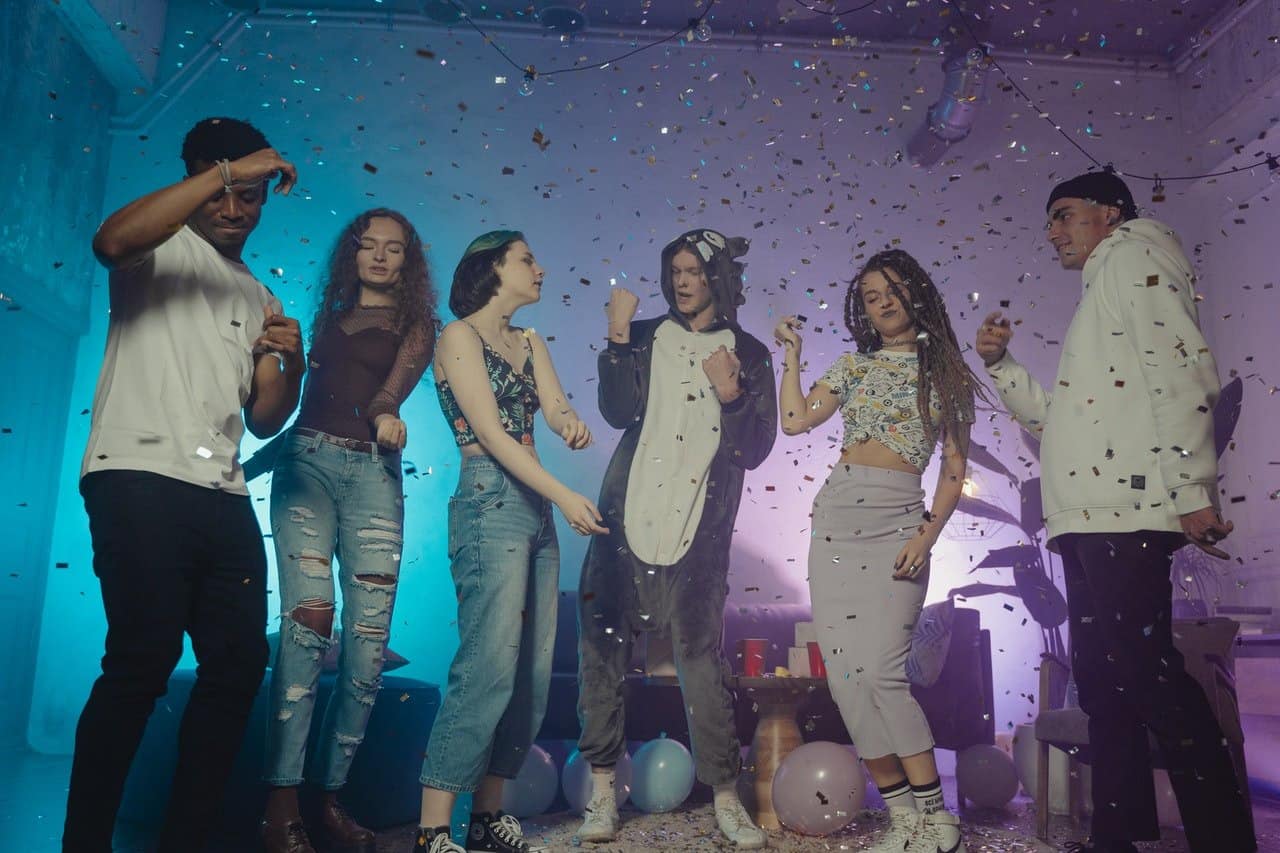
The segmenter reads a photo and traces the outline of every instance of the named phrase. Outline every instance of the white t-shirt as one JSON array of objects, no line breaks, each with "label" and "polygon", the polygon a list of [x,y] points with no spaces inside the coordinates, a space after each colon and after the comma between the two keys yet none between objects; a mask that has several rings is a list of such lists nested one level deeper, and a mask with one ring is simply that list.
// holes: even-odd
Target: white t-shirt
[{"label": "white t-shirt", "polygon": [[626,497],[624,528],[629,548],[641,561],[658,566],[674,565],[689,550],[702,516],[710,467],[721,441],[721,405],[701,362],[721,346],[732,349],[736,340],[728,328],[704,333],[692,332],[669,320],[658,327],[653,338],[649,389],[641,432],[631,466]]},{"label": "white t-shirt", "polygon": [[80,475],[101,470],[135,470],[152,472],[196,485],[237,494],[248,494],[238,456],[243,429],[242,408],[250,393],[254,364],[252,345],[261,332],[265,305],[279,312],[280,304],[244,264],[229,260],[187,226],[135,266],[110,272],[110,316],[105,354],[94,398],[91,430]]}]

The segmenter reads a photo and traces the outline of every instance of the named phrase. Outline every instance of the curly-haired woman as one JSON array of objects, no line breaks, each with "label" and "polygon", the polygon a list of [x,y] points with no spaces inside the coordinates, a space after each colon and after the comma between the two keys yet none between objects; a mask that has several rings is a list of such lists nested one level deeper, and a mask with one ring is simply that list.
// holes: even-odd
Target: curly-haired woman
[{"label": "curly-haired woman", "polygon": [[361,213],[339,236],[313,325],[308,375],[297,422],[283,442],[274,469],[270,508],[283,617],[271,684],[265,779],[271,787],[261,832],[268,853],[310,853],[312,847],[300,816],[297,789],[303,781],[308,740],[322,659],[332,640],[336,604],[333,557],[338,559],[337,585],[342,591],[342,630],[337,679],[325,711],[312,778],[324,791],[312,832],[328,848],[364,853],[375,850],[374,834],[353,821],[336,799],[365,731],[379,686],[400,568],[403,516],[401,453],[408,435],[398,409],[421,379],[433,355],[436,333],[436,300],[421,239],[405,216],[385,208]]}]

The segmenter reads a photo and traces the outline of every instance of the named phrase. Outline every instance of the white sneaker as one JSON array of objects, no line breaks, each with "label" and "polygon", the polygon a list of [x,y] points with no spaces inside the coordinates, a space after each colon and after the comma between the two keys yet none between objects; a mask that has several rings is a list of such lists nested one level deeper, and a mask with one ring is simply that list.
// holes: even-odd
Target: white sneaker
[{"label": "white sneaker", "polygon": [[919,832],[923,815],[913,807],[900,807],[894,806],[889,808],[890,825],[883,835],[878,838],[876,844],[868,850],[868,853],[904,853]]},{"label": "white sneaker", "polygon": [[722,804],[718,802],[715,808],[716,821],[720,830],[738,849],[749,850],[764,849],[767,845],[767,836],[764,830],[754,824],[736,795]]},{"label": "white sneaker", "polygon": [[959,829],[959,817],[945,810],[921,815],[919,822],[919,831],[906,849],[906,853],[966,853]]},{"label": "white sneaker", "polygon": [[615,839],[618,831],[619,819],[616,798],[610,784],[608,790],[592,797],[588,803],[584,812],[584,820],[576,836],[580,842],[596,843],[607,842]]}]

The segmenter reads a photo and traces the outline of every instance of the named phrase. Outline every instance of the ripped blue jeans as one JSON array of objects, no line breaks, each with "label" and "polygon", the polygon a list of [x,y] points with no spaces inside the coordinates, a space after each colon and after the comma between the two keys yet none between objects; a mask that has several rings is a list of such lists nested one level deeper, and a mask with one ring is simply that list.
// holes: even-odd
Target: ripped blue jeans
[{"label": "ripped blue jeans", "polygon": [[281,632],[272,673],[264,780],[274,786],[301,785],[322,660],[333,642],[331,636],[306,624],[332,626],[336,605],[333,558],[336,553],[341,594],[341,637],[336,684],[327,704],[309,778],[329,791],[342,788],[357,748],[362,741],[380,684],[384,653],[388,639],[402,552],[403,496],[399,453],[350,449],[328,442],[320,435],[305,436],[294,433],[288,438],[274,470],[271,497],[271,526],[276,550],[281,604]]}]

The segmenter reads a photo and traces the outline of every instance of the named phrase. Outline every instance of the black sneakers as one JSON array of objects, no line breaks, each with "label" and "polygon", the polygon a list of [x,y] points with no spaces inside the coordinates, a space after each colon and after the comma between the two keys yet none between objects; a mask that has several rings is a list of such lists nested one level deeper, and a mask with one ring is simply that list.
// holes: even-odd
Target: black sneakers
[{"label": "black sneakers", "polygon": [[534,853],[544,848],[532,848],[524,838],[522,827],[516,817],[499,812],[495,814],[486,812],[472,813],[466,849],[470,853]]},{"label": "black sneakers", "polygon": [[442,826],[429,829],[420,827],[412,845],[409,853],[467,853],[466,849],[453,842],[450,836],[450,830],[448,826]]}]

